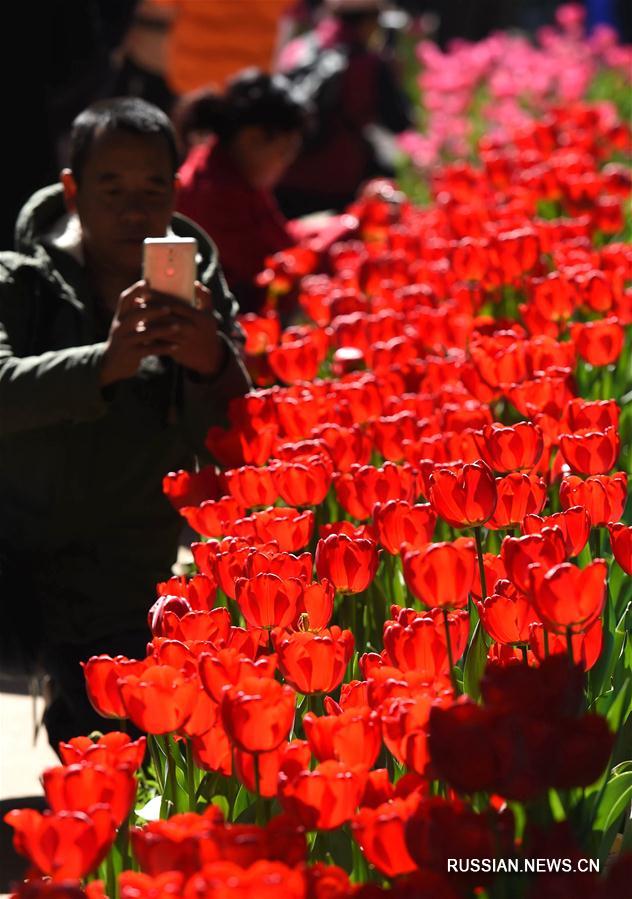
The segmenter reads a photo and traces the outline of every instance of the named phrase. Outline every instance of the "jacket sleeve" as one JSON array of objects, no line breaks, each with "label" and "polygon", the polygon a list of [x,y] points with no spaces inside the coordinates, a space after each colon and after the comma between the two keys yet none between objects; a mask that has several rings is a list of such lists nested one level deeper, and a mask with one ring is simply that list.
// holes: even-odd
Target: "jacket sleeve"
[{"label": "jacket sleeve", "polygon": [[33,299],[5,268],[0,274],[0,436],[61,423],[93,420],[106,413],[107,405],[100,391],[99,373],[106,343],[74,347],[32,355],[28,353],[33,341],[30,330],[33,326]]}]

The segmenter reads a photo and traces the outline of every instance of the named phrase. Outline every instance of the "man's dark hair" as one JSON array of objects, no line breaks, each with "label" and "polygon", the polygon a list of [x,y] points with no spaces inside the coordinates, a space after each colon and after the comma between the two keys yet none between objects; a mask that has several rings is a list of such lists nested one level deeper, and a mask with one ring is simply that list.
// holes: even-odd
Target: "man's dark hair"
[{"label": "man's dark hair", "polygon": [[128,97],[97,101],[78,115],[73,122],[70,140],[69,163],[75,179],[79,183],[95,137],[97,133],[122,131],[139,135],[159,135],[164,137],[170,153],[174,175],[178,167],[179,161],[175,133],[170,120],[161,109],[139,98]]}]

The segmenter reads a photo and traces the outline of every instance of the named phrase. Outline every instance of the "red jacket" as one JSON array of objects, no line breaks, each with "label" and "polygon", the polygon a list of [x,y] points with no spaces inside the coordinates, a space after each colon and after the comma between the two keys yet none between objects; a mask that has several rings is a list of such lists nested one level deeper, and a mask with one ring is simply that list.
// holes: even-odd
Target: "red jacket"
[{"label": "red jacket", "polygon": [[178,198],[177,210],[187,216],[204,229],[218,246],[222,266],[229,285],[240,303],[241,311],[249,311],[257,307],[263,300],[261,292],[254,284],[254,278],[264,267],[265,258],[293,244],[288,225],[271,193],[250,186],[232,162],[229,155],[221,145],[213,142],[193,147],[180,170],[181,187]]}]

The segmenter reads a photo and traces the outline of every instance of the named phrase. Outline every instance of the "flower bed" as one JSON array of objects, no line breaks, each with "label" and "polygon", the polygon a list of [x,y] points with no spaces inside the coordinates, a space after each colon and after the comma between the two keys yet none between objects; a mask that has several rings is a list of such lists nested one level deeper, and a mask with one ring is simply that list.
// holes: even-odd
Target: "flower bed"
[{"label": "flower bed", "polygon": [[[576,101],[553,106],[511,132],[481,137],[477,163],[458,162],[433,171],[429,205],[417,207],[384,184],[350,209],[347,238],[328,248],[300,247],[269,260],[269,312],[243,318],[248,360],[259,389],[231,405],[230,428],[210,431],[207,446],[223,467],[168,475],[164,491],[201,538],[192,547],[196,573],[161,584],[149,618],[152,637],[145,660],[95,656],[85,666],[87,688],[94,707],[106,718],[128,720],[148,735],[135,740],[118,731],[95,740],[81,735],[61,748],[63,764],[42,775],[50,812],[10,811],[16,850],[31,860],[31,877],[17,888],[17,897],[156,899],[206,897],[402,897],[578,896],[603,899],[626,895],[630,873],[632,647],[629,640],[632,544],[626,472],[632,459],[632,249],[629,244],[629,172],[613,160],[629,146],[630,132],[610,107]],[[502,861],[599,858],[603,873],[507,874]],[[500,870],[453,871],[448,859],[495,860]],[[279,314],[297,302],[304,320],[282,329]],[[621,857],[603,874],[606,859],[615,850]]]}]

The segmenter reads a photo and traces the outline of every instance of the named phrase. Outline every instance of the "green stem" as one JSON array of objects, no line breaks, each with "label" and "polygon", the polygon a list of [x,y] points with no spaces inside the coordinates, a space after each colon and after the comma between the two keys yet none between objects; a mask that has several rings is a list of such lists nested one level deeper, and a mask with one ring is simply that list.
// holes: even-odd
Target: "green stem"
[{"label": "green stem", "polygon": [[526,644],[522,644],[521,649],[523,657],[523,661],[525,666],[528,666],[528,648]]},{"label": "green stem", "polygon": [[449,623],[448,612],[446,608],[443,608],[443,615],[447,649],[451,679],[454,691],[457,696],[459,692],[458,685],[454,671],[454,666],[450,632]]},{"label": "green stem", "polygon": [[189,800],[189,811],[194,812],[196,811],[196,796],[195,773],[195,762],[194,764],[192,745],[190,739],[186,739],[186,775],[187,789]]},{"label": "green stem", "polygon": [[569,658],[571,665],[575,664],[574,656],[572,640],[572,630],[569,626],[566,631],[567,646]]},{"label": "green stem", "polygon": [[118,890],[116,874],[114,865],[113,846],[109,852],[106,859],[106,894],[113,899],[118,899]]},{"label": "green stem", "polygon": [[175,762],[170,735],[166,733],[164,740],[166,759],[166,787],[165,792],[173,810],[177,813],[181,811],[179,807],[179,794],[176,776]]},{"label": "green stem", "polygon": [[600,549],[600,530],[594,526],[590,534],[589,541],[590,551],[592,559],[593,560],[599,557]]},{"label": "green stem", "polygon": [[549,645],[549,637],[548,632],[544,626],[543,628],[543,637],[544,649],[545,657],[548,658],[550,654]]},{"label": "green stem", "polygon": [[255,791],[256,791],[256,823],[260,826],[265,826],[265,812],[263,799],[260,792],[260,777],[259,754],[255,752],[254,757]]},{"label": "green stem", "polygon": [[612,387],[613,377],[612,367],[608,365],[602,369],[603,373],[601,384],[601,397],[603,400],[607,400],[611,398],[613,391]]},{"label": "green stem", "polygon": [[155,775],[161,794],[164,794],[165,784],[164,785],[162,766],[160,758],[160,750],[159,750],[156,742],[157,738],[151,734],[147,734],[147,743],[152,761]]},{"label": "green stem", "polygon": [[486,578],[484,566],[482,536],[481,527],[477,525],[474,530],[477,552],[482,595],[480,597],[484,600],[487,596],[487,591]]}]

